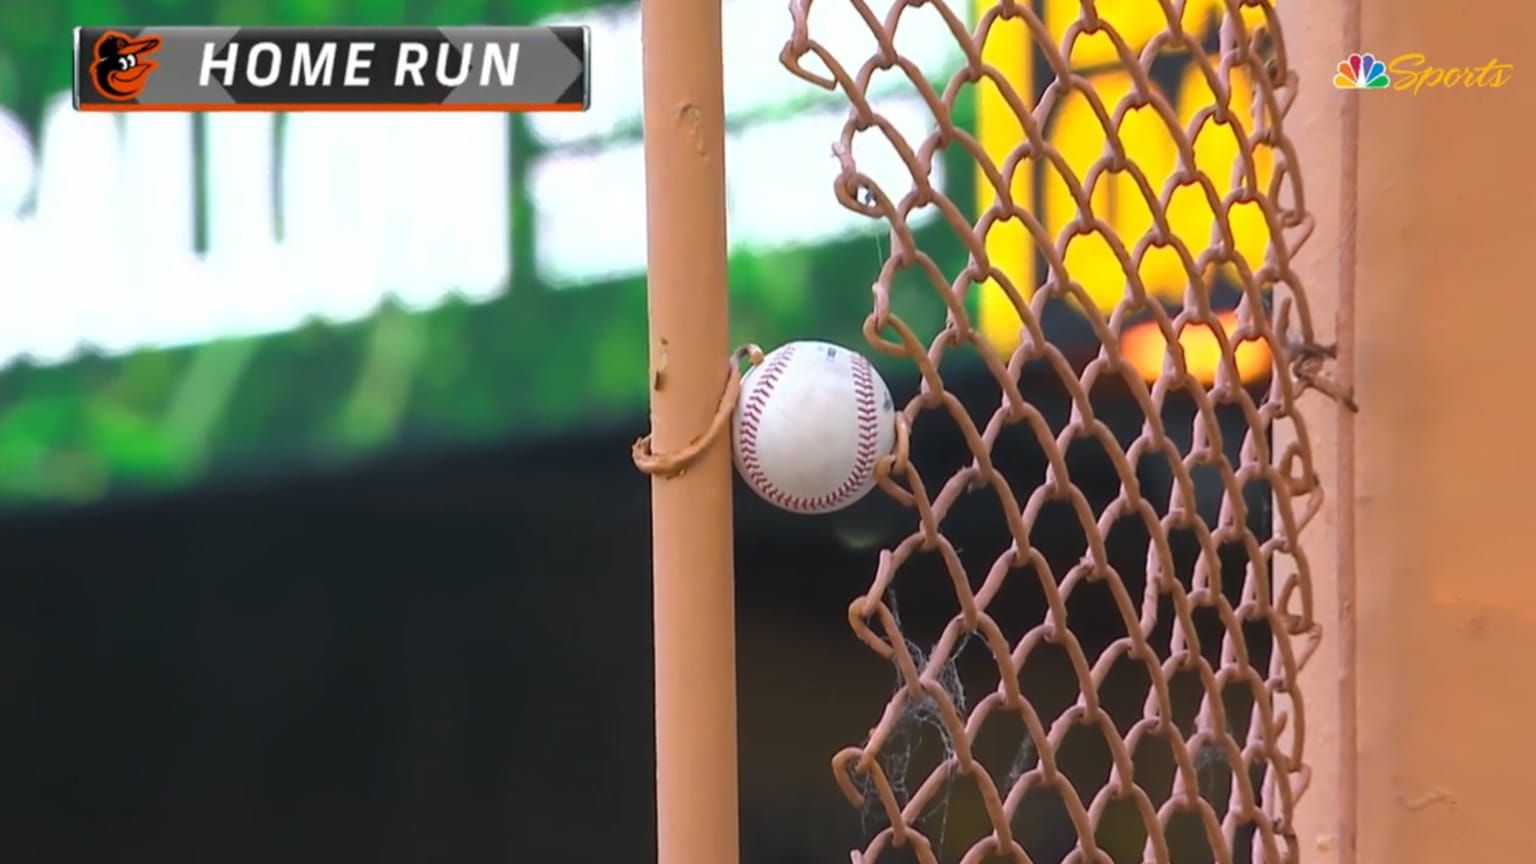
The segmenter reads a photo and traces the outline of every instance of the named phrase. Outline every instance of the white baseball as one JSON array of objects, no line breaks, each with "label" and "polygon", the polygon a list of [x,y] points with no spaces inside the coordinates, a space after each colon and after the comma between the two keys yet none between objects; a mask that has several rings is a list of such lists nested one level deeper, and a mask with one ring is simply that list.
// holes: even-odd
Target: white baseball
[{"label": "white baseball", "polygon": [[738,472],[760,497],[788,511],[807,514],[827,513],[843,509],[865,496],[874,487],[876,462],[892,451],[895,441],[895,409],[887,386],[865,356],[827,342],[798,341],[781,345],[745,374],[732,422],[734,458]]}]

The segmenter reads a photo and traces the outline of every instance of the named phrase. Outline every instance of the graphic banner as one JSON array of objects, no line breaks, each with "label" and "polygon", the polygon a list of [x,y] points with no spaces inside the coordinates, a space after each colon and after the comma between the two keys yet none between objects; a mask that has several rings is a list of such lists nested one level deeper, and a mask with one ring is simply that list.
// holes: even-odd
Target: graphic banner
[{"label": "graphic banner", "polygon": [[589,96],[589,30],[585,27],[138,27],[104,28],[80,27],[74,33],[74,105],[81,111],[479,111],[513,112],[586,110]]}]

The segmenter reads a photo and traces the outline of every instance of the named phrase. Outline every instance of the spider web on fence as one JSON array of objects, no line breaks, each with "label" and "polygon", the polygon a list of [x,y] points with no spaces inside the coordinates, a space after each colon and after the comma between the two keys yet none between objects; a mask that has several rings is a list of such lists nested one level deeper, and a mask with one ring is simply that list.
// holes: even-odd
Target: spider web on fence
[{"label": "spider web on fence", "polygon": [[[895,667],[895,690],[867,738],[833,757],[834,778],[862,814],[868,841],[852,860],[980,861],[1299,861],[1291,813],[1305,785],[1304,718],[1296,678],[1316,642],[1307,559],[1298,537],[1323,500],[1297,398],[1311,388],[1347,402],[1321,371],[1331,353],[1314,343],[1304,288],[1290,262],[1312,227],[1284,118],[1297,89],[1270,0],[1155,1],[1166,26],[1136,52],[1092,0],[1081,0],[1073,21],[1048,23],[1030,4],[1002,0],[969,21],[941,0],[795,0],[782,62],[791,73],[848,99],[849,117],[834,151],[841,167],[832,192],[841,206],[887,224],[891,235],[864,330],[873,350],[912,362],[923,384],[899,414],[912,446],[881,464],[880,487],[917,517],[911,534],[887,550],[849,618],[857,637]],[[952,586],[958,610],[931,643],[914,637],[901,623],[895,584],[914,578]],[[965,564],[947,533],[954,510],[987,495],[998,510],[1000,550],[991,561]],[[937,16],[965,59],[944,81],[901,55],[901,32],[918,15]],[[905,140],[866,94],[875,75],[900,75],[933,112],[927,137]],[[956,119],[982,86],[995,89],[1020,130],[1010,153],[990,153]],[[1046,134],[1068,97],[1086,99],[1105,139],[1101,154],[1075,165]],[[913,462],[928,424],[944,422],[963,437],[971,459],[931,489]],[[1007,26],[1028,39],[1047,80],[1025,93],[988,61],[987,40]],[[896,276],[928,282],[949,309],[943,329],[920,335],[893,308],[891,285]],[[975,412],[946,388],[945,357],[963,351],[980,360],[997,386],[993,413]],[[813,9],[831,5],[856,12],[871,36],[867,56],[841,56],[818,42]],[[1209,100],[1183,123],[1152,71],[1171,51],[1178,53],[1208,88]],[[959,156],[993,184],[972,218],[929,178],[935,161]],[[912,225],[919,211],[940,214],[970,259],[961,272],[945,272],[917,243]],[[984,286],[1002,294],[1019,320],[1017,346],[1002,350],[979,331],[971,297]],[[1063,189],[1077,212],[1056,231],[1046,230],[1035,200],[1016,200],[1015,176],[1030,171]],[[1075,42],[1091,37],[1112,48],[1123,91],[1106,98],[1103,82],[1073,69]],[[1106,301],[1103,280],[1086,287],[1074,243],[1093,234],[1119,265],[1119,296]],[[1025,285],[987,240],[1005,222],[1034,252],[1045,277]],[[1097,349],[1080,357],[1058,343],[1041,321],[1066,306],[1086,321]],[[862,137],[884,141],[905,167],[905,176],[874,178],[861,172],[855,142]],[[1161,374],[1145,381],[1126,344],[1133,324],[1147,324],[1161,339]],[[1160,165],[1120,139],[1133,119],[1158,126],[1177,157]],[[1173,202],[1191,196],[1211,214],[1207,239],[1173,228]],[[1150,289],[1145,270],[1157,255],[1181,273],[1178,304]],[[1233,137],[1226,164],[1198,158],[1194,142],[1213,127]],[[1209,375],[1197,372],[1181,339],[1200,332],[1219,354]],[[1146,209],[1144,226],[1114,225],[1102,211],[1118,198]],[[1031,375],[1059,390],[1067,409],[1052,415],[1023,383]],[[1200,11],[1221,13],[1216,45],[1201,44],[1189,22]],[[1087,451],[1114,479],[1114,489],[1087,489],[1083,461]],[[1033,473],[1004,467],[1009,451],[1038,450],[1044,468]],[[1241,245],[1232,224],[1261,218],[1263,249]],[[1256,344],[1266,352],[1266,375],[1250,382],[1244,352]],[[1114,429],[1109,404],[1134,405],[1138,423]],[[1001,594],[1034,591],[1034,603],[1006,607]],[[1062,680],[1071,682],[1066,699],[1046,692]]]},{"label": "spider web on fence", "polygon": [[[937,760],[946,763],[956,757],[955,744],[943,721],[938,701],[925,695],[904,705],[900,719],[878,758],[898,803],[903,806],[911,801],[912,791],[907,785],[917,753],[937,748]],[[857,773],[850,768],[848,777],[865,798],[865,806],[860,808],[861,825],[866,836],[889,825],[878,805],[878,791],[870,775]],[[919,818],[936,836],[941,845],[946,837],[953,778],[949,778],[941,795]],[[956,660],[952,657],[945,659],[936,681],[960,713],[966,711],[966,696]],[[909,638],[904,641],[908,651],[918,665],[926,665],[928,657],[923,648]],[[899,626],[899,608],[894,589],[887,592],[887,602]],[[904,687],[900,669],[895,668],[895,689],[899,693]],[[961,653],[966,646],[963,641],[955,655]]]}]

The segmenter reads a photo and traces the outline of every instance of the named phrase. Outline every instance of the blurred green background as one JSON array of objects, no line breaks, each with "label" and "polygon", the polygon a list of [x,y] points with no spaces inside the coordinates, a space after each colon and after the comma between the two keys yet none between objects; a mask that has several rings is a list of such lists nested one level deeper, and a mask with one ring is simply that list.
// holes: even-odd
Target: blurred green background
[{"label": "blurred green background", "polygon": [[[175,488],[209,479],[310,470],[387,452],[564,434],[620,423],[643,429],[647,351],[643,277],[616,278],[577,288],[551,285],[536,270],[540,240],[529,196],[516,194],[547,146],[531,132],[532,117],[509,117],[511,285],[495,299],[477,304],[453,297],[423,312],[386,302],[364,320],[336,325],[313,323],[267,336],[210,339],[188,346],[105,357],[88,351],[59,364],[7,358],[0,385],[0,507],[85,502],[120,493]],[[69,38],[76,25],[527,24],[591,9],[577,0],[431,0],[280,0],[70,0],[38,6],[8,4],[0,9],[0,107],[21,123],[34,143],[44,136],[48,106],[70,87]],[[888,245],[872,230],[824,242],[789,242],[737,251],[731,258],[733,340],[769,345],[793,338],[822,338],[855,345],[869,304],[866,290]],[[943,307],[928,285],[898,286],[899,311],[924,333],[942,324]],[[0,251],[0,326],[37,298],[38,286],[13,278]],[[929,227],[921,242],[950,273],[963,264],[963,253],[948,232]],[[960,165],[948,186],[962,206],[972,206],[970,175]],[[822,206],[834,208],[830,158],[809,168],[829,177]],[[731,165],[730,171],[796,172],[801,166]],[[774,69],[787,89],[801,86],[788,73]],[[775,108],[780,117],[793,117],[795,104]],[[27,179],[0,176],[0,189]],[[195,145],[206,160],[206,134]],[[430,162],[405,169],[431,172]],[[0,210],[0,222],[19,218]]]},{"label": "blurred green background", "polygon": [[[646,333],[637,5],[558,0],[282,0],[73,0],[47,6],[0,8],[0,509],[89,502],[111,496],[318,470],[378,456],[644,428]],[[385,115],[196,115],[77,115],[68,110],[71,30],[80,25],[522,25],[554,22],[589,25],[594,31],[591,112],[578,115],[480,116],[491,126],[452,126],[465,115],[408,115],[421,125],[390,127]],[[858,346],[872,282],[890,246],[886,232],[835,203],[832,147],[848,104],[797,79],[777,64],[777,46],[790,30],[787,12],[755,0],[727,0],[725,33],[732,342],[776,343],[812,337]],[[136,216],[187,246],[134,263],[133,288],[108,297],[86,281],[102,278],[100,261],[79,275],[75,238],[113,205],[110,186],[159,192]],[[397,196],[370,199],[398,223],[424,226],[411,252],[360,258],[378,271],[339,288],[322,275],[349,205],[383,183]],[[964,60],[937,14],[904,16],[898,45],[941,89]],[[249,251],[235,270],[215,270],[212,237],[242,236],[241,206],[271,197],[271,248],[306,246],[292,261]],[[922,336],[938,332],[946,314],[938,294],[915,269],[896,276],[892,306]],[[929,111],[893,71],[871,79],[871,98],[908,138],[928,133]],[[965,267],[967,255],[932,207],[913,215],[919,245],[951,279]],[[1099,157],[1104,140],[1091,111],[1071,124],[1054,115],[1046,132],[1081,169]],[[935,183],[965,214],[977,211],[973,166],[957,146],[936,155]],[[846,16],[817,26],[837,57],[867,57],[873,41],[846,4],[821,4],[824,14]],[[1190,114],[1207,99],[1186,58],[1175,51],[1153,65],[1152,78]],[[1097,342],[1072,304],[1052,301],[1043,316],[1054,342],[1070,351],[1097,352]],[[854,142],[860,168],[890,190],[909,182],[889,147],[868,131]],[[1209,123],[1196,139],[1201,169],[1227,178],[1238,151],[1227,129]],[[1118,298],[1120,267],[1108,249],[1074,262],[1073,277]],[[1094,194],[1123,234],[1146,230],[1106,186]],[[1125,6],[1114,13],[1130,31],[1162,29],[1156,6]],[[1124,75],[1092,56],[1090,40],[1078,45],[1098,87],[1124,86]],[[1187,6],[1186,27],[1204,17],[1204,38],[1214,49],[1221,4]],[[164,324],[181,309],[177,297],[211,305],[194,326]],[[957,98],[955,124],[977,127],[970,87]],[[1065,230],[1076,205],[1055,213],[1038,198],[1049,231]],[[1246,255],[1263,256],[1263,222],[1245,226]],[[132,349],[96,351],[106,320]],[[1192,246],[1207,242],[1209,212],[1185,227]],[[1175,304],[1187,288],[1177,273],[1157,294]],[[980,369],[974,352],[963,352],[946,374]],[[501,228],[464,240],[488,210]],[[486,285],[455,282],[468,272],[502,272]],[[271,158],[242,172],[252,140]],[[257,323],[239,316],[262,304],[281,313]],[[1032,61],[1037,89],[1052,76],[1039,52]],[[403,244],[352,226],[389,253]],[[1150,165],[1166,141],[1139,140]],[[900,390],[905,370],[885,365],[886,377]],[[490,270],[461,267],[465,255],[490,262]],[[1218,306],[1236,301],[1217,278]],[[393,161],[374,152],[393,143]],[[166,164],[167,147],[185,151]]]}]

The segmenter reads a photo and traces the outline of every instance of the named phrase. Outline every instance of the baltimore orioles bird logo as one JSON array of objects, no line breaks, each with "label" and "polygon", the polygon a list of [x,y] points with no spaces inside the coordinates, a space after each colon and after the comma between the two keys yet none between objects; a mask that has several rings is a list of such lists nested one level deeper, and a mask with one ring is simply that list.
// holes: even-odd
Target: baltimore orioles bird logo
[{"label": "baltimore orioles bird logo", "polygon": [[92,67],[94,88],[105,98],[114,101],[126,101],[136,98],[142,93],[150,74],[159,64],[146,58],[161,48],[161,38],[150,36],[135,40],[120,32],[109,31],[95,42],[95,60]]}]

